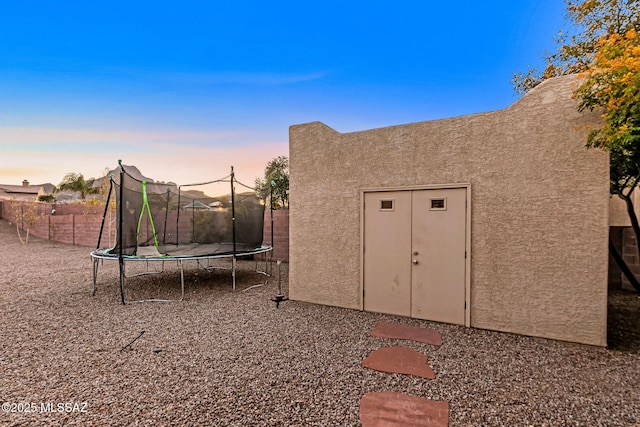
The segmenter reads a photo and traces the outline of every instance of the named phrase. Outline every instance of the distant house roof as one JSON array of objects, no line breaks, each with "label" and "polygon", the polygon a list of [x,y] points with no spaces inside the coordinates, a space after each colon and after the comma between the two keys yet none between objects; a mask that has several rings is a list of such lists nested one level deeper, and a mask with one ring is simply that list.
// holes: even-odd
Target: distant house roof
[{"label": "distant house roof", "polygon": [[36,195],[43,190],[42,186],[28,185],[30,186],[16,185],[10,185],[0,184],[0,189],[6,193],[25,194],[32,194]]},{"label": "distant house roof", "polygon": [[46,194],[53,194],[56,188],[57,187],[53,184],[49,183],[44,183],[46,184],[41,184],[41,186]]},{"label": "distant house roof", "polygon": [[29,181],[24,180],[22,185],[0,184],[0,199],[36,200],[40,195],[45,195],[45,191],[41,185],[29,185]]},{"label": "distant house roof", "polygon": [[0,199],[10,199],[15,198],[23,200],[28,200],[33,197],[36,198],[40,196],[52,194],[55,190],[55,185],[48,183],[35,185],[31,185],[28,180],[24,179],[22,185],[4,184],[0,184]]}]

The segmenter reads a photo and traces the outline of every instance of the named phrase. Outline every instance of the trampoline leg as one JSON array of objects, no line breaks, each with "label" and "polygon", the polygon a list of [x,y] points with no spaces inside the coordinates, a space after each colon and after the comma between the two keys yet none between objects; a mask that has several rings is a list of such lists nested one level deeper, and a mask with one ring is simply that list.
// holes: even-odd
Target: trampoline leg
[{"label": "trampoline leg", "polygon": [[96,258],[94,258],[93,261],[93,283],[92,296],[95,296],[96,292],[96,286],[98,269],[99,263],[98,265],[99,260]]},{"label": "trampoline leg", "polygon": [[183,263],[181,259],[179,262],[180,267],[181,285],[181,297],[179,301],[183,301],[184,299],[184,280]]},{"label": "trampoline leg", "polygon": [[282,295],[281,284],[281,277],[280,270],[281,262],[279,259],[277,262],[277,267],[278,285],[278,294],[281,295]]},{"label": "trampoline leg", "polygon": [[232,259],[232,290],[235,291],[236,287],[236,259],[234,256]]},{"label": "trampoline leg", "polygon": [[126,303],[124,288],[125,284],[125,265],[123,260],[120,260],[119,266],[120,274],[120,283],[121,301],[124,306]]}]

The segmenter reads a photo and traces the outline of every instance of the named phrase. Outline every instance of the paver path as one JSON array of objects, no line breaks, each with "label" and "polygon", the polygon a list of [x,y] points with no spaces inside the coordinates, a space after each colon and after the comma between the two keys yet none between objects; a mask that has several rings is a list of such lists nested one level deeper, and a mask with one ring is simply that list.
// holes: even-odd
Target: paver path
[{"label": "paver path", "polygon": [[[395,392],[371,392],[362,397],[360,404],[360,421],[364,427],[403,427],[416,426],[447,427],[449,415],[449,402],[431,400]],[[383,347],[372,352],[362,363],[364,367],[386,372],[415,375],[428,379],[435,379],[435,373],[427,364],[427,356],[409,348],[403,347]],[[412,340],[440,347],[443,341],[440,333],[431,329],[393,323],[380,322],[370,333],[371,336],[384,338]]]},{"label": "paver path", "polygon": [[364,367],[384,372],[405,374],[412,375],[428,379],[435,379],[435,374],[431,367],[427,364],[427,356],[410,348],[402,347],[383,347],[372,352],[362,363]]},{"label": "paver path", "polygon": [[415,426],[444,427],[448,426],[449,403],[445,402],[426,399],[394,392],[371,392],[362,397],[360,404],[360,421],[364,427],[386,427]]},{"label": "paver path", "polygon": [[412,340],[436,346],[440,346],[442,343],[442,338],[440,333],[432,329],[393,323],[381,322],[376,325],[375,329],[370,332],[370,335],[376,337],[400,339]]}]

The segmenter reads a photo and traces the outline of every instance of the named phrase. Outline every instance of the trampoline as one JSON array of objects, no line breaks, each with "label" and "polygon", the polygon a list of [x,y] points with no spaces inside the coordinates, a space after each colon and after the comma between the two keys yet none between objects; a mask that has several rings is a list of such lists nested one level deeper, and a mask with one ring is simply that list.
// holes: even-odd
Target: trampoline
[{"label": "trampoline", "polygon": [[[236,271],[238,258],[271,253],[273,244],[263,245],[263,233],[265,205],[257,195],[254,189],[237,181],[232,166],[230,175],[219,179],[195,184],[179,185],[168,183],[149,182],[135,178],[119,160],[119,174],[111,174],[109,190],[96,249],[91,252],[93,267],[93,296],[96,292],[99,267],[105,261],[118,261],[121,302],[126,304],[125,289],[126,278],[140,275],[163,273],[165,262],[175,261],[179,267],[181,291],[179,301],[184,300],[184,261],[195,261],[198,267],[209,270],[220,267],[211,266],[211,260],[226,258],[231,260],[232,290],[236,289]],[[111,198],[115,197],[116,232],[115,245],[111,247],[100,247],[109,211],[113,207]],[[204,191],[212,184],[222,184],[229,184],[231,192],[223,196],[209,196]],[[127,266],[131,263],[145,263],[147,271],[127,276]],[[146,299],[141,301],[175,301],[167,299]],[[245,192],[237,193],[236,186],[244,187]]]}]

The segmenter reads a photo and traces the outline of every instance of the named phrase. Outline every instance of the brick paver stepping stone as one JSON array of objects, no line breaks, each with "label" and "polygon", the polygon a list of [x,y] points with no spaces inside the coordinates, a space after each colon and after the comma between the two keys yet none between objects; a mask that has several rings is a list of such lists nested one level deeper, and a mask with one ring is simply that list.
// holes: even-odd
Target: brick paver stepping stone
[{"label": "brick paver stepping stone", "polygon": [[379,427],[386,426],[390,427],[413,426],[448,427],[449,406],[447,402],[426,399],[394,392],[371,392],[362,397],[360,404],[360,420],[363,427]]},{"label": "brick paver stepping stone", "polygon": [[442,338],[440,333],[432,329],[394,323],[381,322],[376,325],[375,329],[370,332],[370,335],[376,337],[402,339],[412,340],[436,346],[440,346],[442,343]]},{"label": "brick paver stepping stone", "polygon": [[410,348],[402,347],[384,347],[374,351],[362,361],[362,365],[368,368],[384,372],[412,375],[428,379],[435,379],[435,374],[431,367],[427,364],[427,356]]}]

